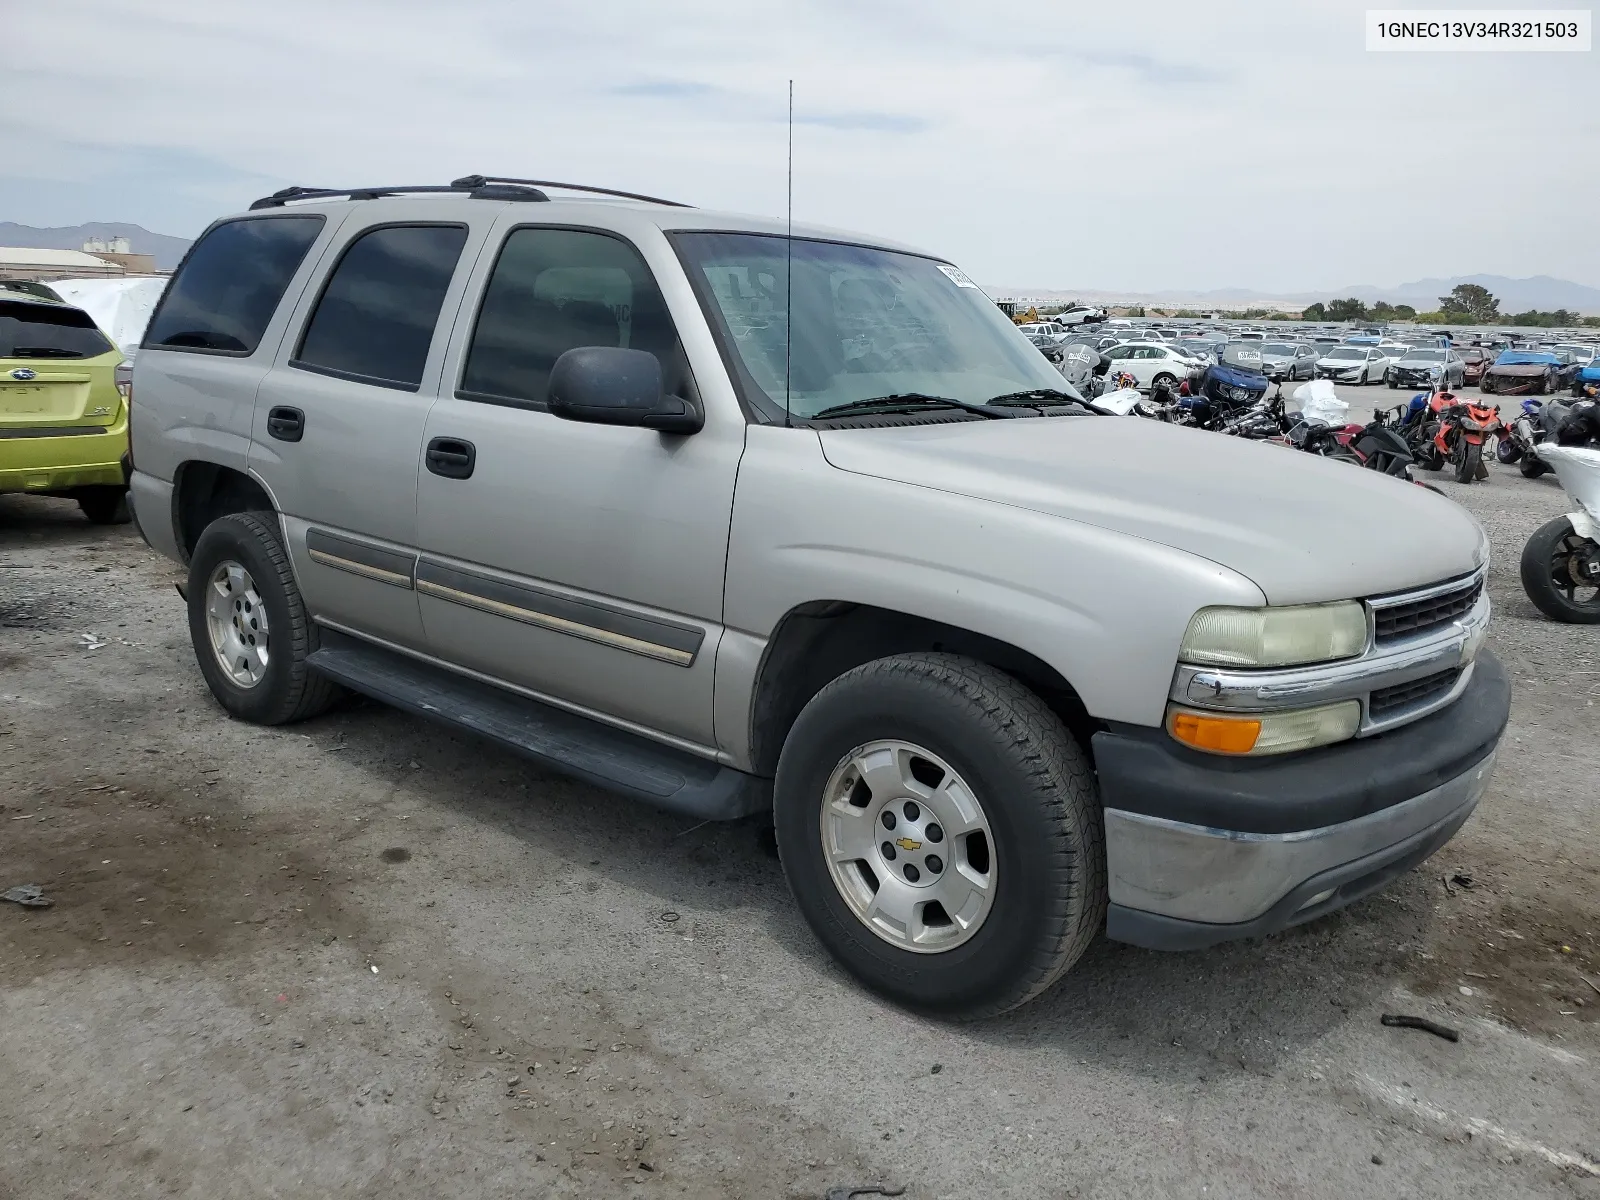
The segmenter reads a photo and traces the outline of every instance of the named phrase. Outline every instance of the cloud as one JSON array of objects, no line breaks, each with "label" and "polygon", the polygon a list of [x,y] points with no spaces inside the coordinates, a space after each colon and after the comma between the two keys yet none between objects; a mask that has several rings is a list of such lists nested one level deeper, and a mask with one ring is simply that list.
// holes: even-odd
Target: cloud
[{"label": "cloud", "polygon": [[[461,0],[445,9],[427,0],[275,0],[270,9],[186,0],[54,0],[7,10],[12,89],[32,102],[8,107],[0,133],[0,218],[50,226],[83,219],[132,219],[163,232],[193,234],[210,218],[288,183],[441,182],[468,172],[573,179],[739,211],[782,213],[785,195],[787,80],[795,80],[795,210],[797,218],[894,237],[947,255],[976,277],[1038,287],[1151,289],[1243,286],[1271,292],[1478,272],[1600,281],[1600,242],[1584,236],[1600,165],[1581,152],[1600,84],[1587,59],[1527,54],[1367,54],[1360,29],[1367,0],[1236,0],[1210,5],[1148,0],[1135,18],[1112,6],[978,6],[963,0],[806,0],[754,9],[744,0],[610,1]],[[1517,172],[1481,171],[1486,153],[1503,144],[1557,167],[1542,187]],[[1324,168],[1328,148],[1363,148],[1358,167]],[[117,28],[115,40],[80,36],[97,28]]]},{"label": "cloud", "polygon": [[722,90],[710,84],[682,81],[650,81],[616,86],[610,89],[611,94],[620,96],[673,99],[699,99],[719,95]]},{"label": "cloud", "polygon": [[881,112],[861,111],[829,114],[805,113],[797,112],[794,118],[796,125],[807,125],[836,130],[876,132],[894,134],[905,134],[921,132],[931,127],[931,122],[921,117]]}]

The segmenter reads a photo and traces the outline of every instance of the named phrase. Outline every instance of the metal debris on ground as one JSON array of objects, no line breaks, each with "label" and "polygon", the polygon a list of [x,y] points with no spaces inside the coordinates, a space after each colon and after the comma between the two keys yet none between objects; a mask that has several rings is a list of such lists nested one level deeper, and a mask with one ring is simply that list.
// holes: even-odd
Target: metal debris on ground
[{"label": "metal debris on ground", "polygon": [[1476,881],[1471,875],[1460,872],[1450,875],[1450,882],[1459,887],[1470,890],[1476,886]]},{"label": "metal debris on ground", "polygon": [[1457,1030],[1422,1017],[1409,1015],[1383,1014],[1380,1022],[1385,1026],[1403,1028],[1412,1028],[1426,1031],[1452,1043],[1459,1042],[1461,1036]]},{"label": "metal debris on ground", "polygon": [[54,902],[43,895],[41,886],[33,884],[25,884],[16,886],[0,894],[0,900],[9,901],[25,907],[41,908],[52,906]]},{"label": "metal debris on ground", "polygon": [[902,1187],[893,1187],[884,1184],[856,1186],[839,1186],[830,1188],[825,1194],[824,1200],[851,1200],[856,1197],[868,1197],[872,1196],[895,1197],[903,1195],[906,1189]]}]

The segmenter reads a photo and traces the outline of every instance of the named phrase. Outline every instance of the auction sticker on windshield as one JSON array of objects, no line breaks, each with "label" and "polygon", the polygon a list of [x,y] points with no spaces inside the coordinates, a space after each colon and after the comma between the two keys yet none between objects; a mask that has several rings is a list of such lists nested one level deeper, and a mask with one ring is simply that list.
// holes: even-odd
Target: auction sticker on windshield
[{"label": "auction sticker on windshield", "polygon": [[940,263],[936,265],[939,270],[954,282],[957,286],[967,288],[977,288],[976,283],[962,271],[948,264]]}]

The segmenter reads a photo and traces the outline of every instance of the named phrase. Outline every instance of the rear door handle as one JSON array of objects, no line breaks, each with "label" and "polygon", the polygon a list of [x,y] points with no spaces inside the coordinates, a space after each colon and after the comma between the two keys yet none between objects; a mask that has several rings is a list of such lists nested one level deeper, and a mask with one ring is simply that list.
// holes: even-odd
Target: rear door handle
[{"label": "rear door handle", "polygon": [[292,407],[278,406],[270,409],[267,418],[267,433],[275,439],[290,442],[299,442],[303,436],[305,423],[303,411]]},{"label": "rear door handle", "polygon": [[440,437],[431,440],[426,447],[425,462],[428,470],[437,475],[448,478],[465,479],[472,475],[475,464],[476,451],[473,443],[460,438]]}]

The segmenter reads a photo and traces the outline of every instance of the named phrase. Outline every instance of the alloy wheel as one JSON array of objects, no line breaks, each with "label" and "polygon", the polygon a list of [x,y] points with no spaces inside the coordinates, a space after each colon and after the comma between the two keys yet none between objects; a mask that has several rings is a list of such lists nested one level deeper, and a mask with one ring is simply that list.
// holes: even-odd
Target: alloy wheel
[{"label": "alloy wheel", "polygon": [[993,836],[981,802],[959,774],[937,755],[908,741],[882,740],[855,748],[840,761],[826,783],[821,810],[820,831],[827,865],[838,892],[861,923],[886,942],[914,953],[938,953],[964,944],[980,930],[992,907],[997,881]]},{"label": "alloy wheel", "polygon": [[241,688],[252,688],[261,682],[268,668],[270,642],[268,616],[254,579],[244,566],[232,559],[218,563],[206,585],[206,622],[212,649],[230,680]]}]

